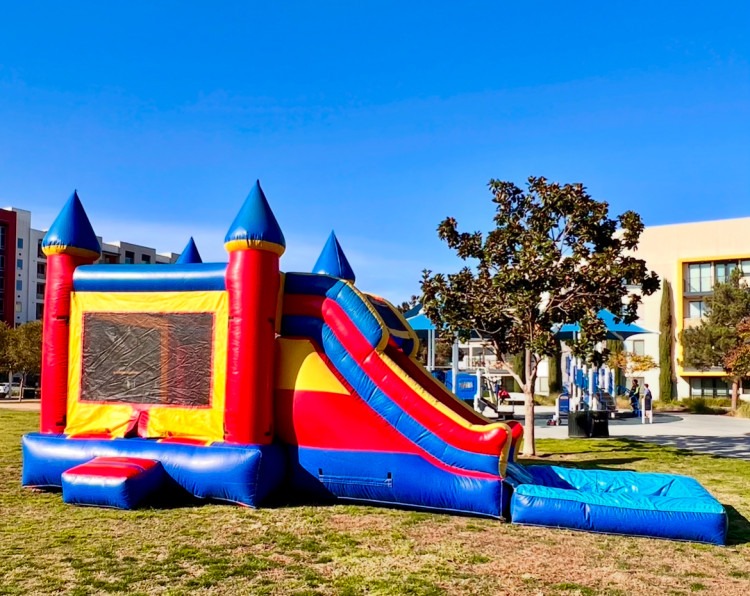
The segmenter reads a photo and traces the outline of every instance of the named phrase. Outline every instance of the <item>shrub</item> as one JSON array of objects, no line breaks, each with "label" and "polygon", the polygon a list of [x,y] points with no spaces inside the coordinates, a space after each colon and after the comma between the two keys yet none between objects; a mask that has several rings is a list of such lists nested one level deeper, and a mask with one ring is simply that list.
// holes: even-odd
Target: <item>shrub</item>
[{"label": "shrub", "polygon": [[685,407],[688,412],[695,414],[721,415],[726,413],[726,408],[731,407],[731,400],[724,398],[713,399],[701,398],[691,398],[682,400],[681,404]]},{"label": "shrub", "polygon": [[746,418],[750,418],[750,402],[743,402],[737,409],[734,414],[737,417]]}]

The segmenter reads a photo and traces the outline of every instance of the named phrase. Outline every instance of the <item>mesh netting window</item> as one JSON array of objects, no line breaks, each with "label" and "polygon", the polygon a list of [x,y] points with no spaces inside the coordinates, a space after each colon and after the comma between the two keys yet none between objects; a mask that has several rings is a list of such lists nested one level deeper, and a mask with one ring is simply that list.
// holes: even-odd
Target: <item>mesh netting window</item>
[{"label": "mesh netting window", "polygon": [[212,344],[214,317],[213,313],[85,313],[83,319],[83,351],[81,401],[109,402],[196,407],[210,405],[212,362]]}]

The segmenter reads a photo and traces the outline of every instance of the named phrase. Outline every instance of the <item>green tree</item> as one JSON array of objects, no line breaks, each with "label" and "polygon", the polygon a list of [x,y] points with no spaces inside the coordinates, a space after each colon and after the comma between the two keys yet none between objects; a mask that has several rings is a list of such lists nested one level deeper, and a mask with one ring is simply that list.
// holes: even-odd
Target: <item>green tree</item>
[{"label": "green tree", "polygon": [[[632,255],[644,226],[640,217],[632,210],[610,219],[608,204],[591,198],[582,184],[559,184],[533,177],[528,179],[528,191],[523,191],[510,182],[491,180],[489,186],[495,208],[494,227],[486,235],[480,232],[459,232],[456,219],[448,217],[438,226],[438,234],[459,257],[470,262],[456,274],[424,272],[422,283],[425,312],[434,322],[466,337],[468,330],[475,329],[491,341],[498,356],[523,353],[523,366],[504,360],[503,365],[523,389],[525,405],[525,428],[524,455],[535,455],[533,394],[539,362],[555,351],[554,329],[563,323],[578,322],[581,329],[579,340],[570,343],[574,353],[593,362],[601,362],[604,356],[594,348],[607,337],[604,324],[596,315],[603,307],[617,313],[627,322],[635,321],[642,295],[650,295],[659,288],[658,275],[648,271],[644,261]],[[637,285],[641,291],[629,293],[627,285]]]},{"label": "green tree", "polygon": [[511,369],[518,372],[518,376],[520,378],[513,377],[513,384],[512,388],[508,388],[508,391],[517,392],[523,392],[523,383],[525,380],[525,355],[522,351],[511,356],[510,357]]},{"label": "green tree", "polygon": [[736,410],[739,397],[739,383],[743,375],[738,373],[733,367],[728,366],[730,357],[744,341],[737,330],[743,320],[750,317],[750,290],[742,280],[742,273],[736,269],[725,283],[718,283],[714,285],[713,295],[706,298],[707,314],[698,326],[683,330],[680,335],[680,340],[683,350],[682,366],[704,371],[714,368],[721,368],[727,373],[727,377],[732,384],[732,411]]},{"label": "green tree", "polygon": [[673,326],[672,303],[672,293],[670,281],[665,280],[662,292],[660,312],[659,362],[660,371],[659,384],[659,399],[667,401],[671,401],[673,396],[674,378],[673,361]]},{"label": "green tree", "polygon": [[559,393],[562,389],[561,349],[560,341],[556,341],[554,353],[548,358],[549,374],[549,389],[550,393]]},{"label": "green tree", "polygon": [[413,294],[408,301],[405,301],[396,307],[402,314],[407,312],[419,304],[419,297]]},{"label": "green tree", "polygon": [[10,336],[7,345],[8,363],[11,372],[17,372],[21,374],[20,398],[22,399],[28,374],[38,374],[41,370],[42,332],[42,321],[35,321],[24,324],[9,331]]}]

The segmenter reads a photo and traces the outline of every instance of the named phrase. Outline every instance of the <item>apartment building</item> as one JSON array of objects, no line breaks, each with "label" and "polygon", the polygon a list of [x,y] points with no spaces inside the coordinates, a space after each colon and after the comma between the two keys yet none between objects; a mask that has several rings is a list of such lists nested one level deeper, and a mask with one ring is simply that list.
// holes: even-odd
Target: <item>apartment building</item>
[{"label": "apartment building", "polygon": [[[672,308],[674,323],[671,339],[673,343],[673,368],[676,379],[676,393],[678,397],[722,397],[731,394],[731,388],[723,378],[725,373],[718,368],[706,372],[680,366],[682,350],[678,340],[680,332],[687,327],[699,324],[706,311],[706,298],[711,295],[715,284],[726,280],[734,269],[740,269],[745,279],[750,283],[750,218],[734,219],[647,227],[643,232],[637,256],[645,260],[649,268],[657,272],[662,280],[662,290],[644,300],[639,311],[639,319],[636,323],[654,333],[637,336],[626,342],[626,349],[639,353],[651,355],[658,364],[659,358],[660,309],[664,280],[670,281],[672,288]],[[639,376],[653,388],[659,388],[659,367]],[[744,394],[750,394],[750,382],[744,382],[742,389]]]},{"label": "apartment building", "polygon": [[[38,230],[31,227],[31,212],[13,207],[0,208],[0,320],[11,326],[42,318],[44,295],[46,284],[46,258],[41,249],[41,243],[46,231]],[[158,253],[152,248],[122,241],[104,242],[98,237],[102,250],[102,255],[99,262],[114,264],[122,263],[167,264],[175,262],[179,254],[170,252],[166,253]]]}]

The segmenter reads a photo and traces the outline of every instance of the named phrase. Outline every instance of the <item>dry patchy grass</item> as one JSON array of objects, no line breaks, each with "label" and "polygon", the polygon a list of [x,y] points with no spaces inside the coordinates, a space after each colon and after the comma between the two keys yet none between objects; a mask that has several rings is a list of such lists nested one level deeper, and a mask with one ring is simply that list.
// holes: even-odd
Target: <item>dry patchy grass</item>
[{"label": "dry patchy grass", "polygon": [[595,467],[666,471],[696,475],[730,510],[732,528],[728,548],[516,526],[491,520],[348,505],[322,506],[280,505],[272,509],[252,510],[224,505],[187,506],[182,508],[123,511],[65,506],[57,493],[34,493],[20,488],[20,435],[36,425],[35,413],[0,412],[0,594],[251,594],[547,594],[554,595],[625,594],[743,594],[750,582],[750,526],[743,516],[750,516],[750,462],[700,455],[640,442],[617,440],[540,441],[541,462]]}]

